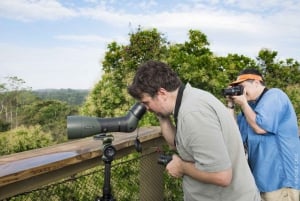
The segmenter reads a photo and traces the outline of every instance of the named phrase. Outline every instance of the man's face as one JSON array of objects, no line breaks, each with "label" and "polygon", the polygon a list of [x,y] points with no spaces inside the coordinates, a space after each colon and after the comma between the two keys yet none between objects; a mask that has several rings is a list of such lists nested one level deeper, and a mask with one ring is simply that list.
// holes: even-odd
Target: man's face
[{"label": "man's face", "polygon": [[255,80],[247,80],[243,82],[238,85],[242,85],[244,88],[244,94],[247,100],[247,101],[251,101],[256,99],[258,94],[257,93],[257,88],[259,85],[259,81]]},{"label": "man's face", "polygon": [[167,98],[166,94],[159,92],[153,97],[146,93],[144,93],[140,101],[146,106],[147,110],[156,114],[157,115],[162,116],[166,116],[170,115],[170,111],[169,113],[168,108]]}]

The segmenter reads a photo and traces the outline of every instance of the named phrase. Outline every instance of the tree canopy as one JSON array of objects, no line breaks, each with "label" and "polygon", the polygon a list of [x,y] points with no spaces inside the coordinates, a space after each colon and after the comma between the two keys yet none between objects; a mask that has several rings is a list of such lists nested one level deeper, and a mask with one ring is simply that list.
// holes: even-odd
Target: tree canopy
[{"label": "tree canopy", "polygon": [[[210,92],[220,99],[225,100],[221,93],[222,89],[227,87],[230,82],[236,79],[237,75],[242,69],[250,67],[259,69],[263,74],[269,88],[272,87],[280,88],[286,92],[290,97],[298,115],[298,119],[300,119],[300,92],[299,88],[300,72],[300,67],[299,62],[291,58],[284,60],[277,60],[277,52],[266,49],[261,49],[255,59],[242,55],[231,53],[226,56],[220,56],[216,55],[210,50],[207,36],[199,30],[189,30],[188,35],[188,40],[182,43],[172,43],[168,41],[165,36],[156,29],[142,29],[139,27],[136,32],[129,34],[129,42],[126,46],[113,42],[108,45],[102,65],[104,72],[102,78],[94,87],[88,96],[87,100],[80,110],[82,114],[107,117],[123,115],[135,101],[127,94],[127,87],[131,82],[138,65],[150,59],[163,61],[171,65],[184,83],[190,82],[194,87],[200,88]],[[148,124],[153,125],[157,123],[156,119],[148,113],[143,119],[142,124]]]},{"label": "tree canopy", "polygon": [[[189,30],[187,40],[182,43],[172,43],[161,33],[156,29],[143,29],[139,26],[136,31],[129,34],[128,44],[119,44],[114,41],[108,44],[102,63],[103,77],[90,91],[61,90],[53,92],[49,90],[40,92],[40,96],[32,92],[30,88],[24,87],[25,81],[17,77],[8,77],[6,83],[0,83],[0,135],[10,136],[14,133],[18,136],[31,136],[31,132],[40,133],[41,139],[32,139],[43,141],[43,146],[47,146],[48,142],[52,141],[57,143],[66,141],[66,116],[80,114],[105,118],[123,116],[136,101],[127,94],[127,87],[132,81],[134,75],[139,65],[148,60],[158,60],[168,63],[179,76],[184,83],[188,82],[193,86],[209,91],[221,100],[225,101],[221,92],[231,81],[235,80],[238,74],[242,69],[250,67],[259,69],[263,74],[268,88],[274,87],[280,88],[288,94],[295,108],[299,124],[300,120],[300,67],[299,62],[291,58],[283,60],[277,59],[277,52],[269,49],[261,49],[255,59],[235,53],[230,53],[226,56],[215,55],[210,49],[210,44],[206,35],[199,30]],[[147,113],[139,123],[139,127],[147,125],[159,125],[157,120],[152,113]],[[10,150],[19,150],[23,148],[34,148],[26,144]],[[50,132],[51,137],[43,140]],[[0,141],[5,144],[4,136]],[[32,143],[28,139],[26,143]],[[22,132],[18,131],[21,127]],[[87,97],[83,96],[88,93]]]}]

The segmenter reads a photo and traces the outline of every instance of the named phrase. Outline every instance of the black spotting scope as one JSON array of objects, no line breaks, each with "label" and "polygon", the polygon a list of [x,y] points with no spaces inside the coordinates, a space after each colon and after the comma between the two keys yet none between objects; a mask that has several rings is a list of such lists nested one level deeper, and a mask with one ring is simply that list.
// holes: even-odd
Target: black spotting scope
[{"label": "black spotting scope", "polygon": [[133,132],[137,128],[138,122],[146,112],[146,107],[141,103],[136,103],[129,111],[126,116],[121,117],[109,118],[90,117],[86,116],[67,116],[67,131],[68,139],[82,138],[98,134],[110,132]]}]

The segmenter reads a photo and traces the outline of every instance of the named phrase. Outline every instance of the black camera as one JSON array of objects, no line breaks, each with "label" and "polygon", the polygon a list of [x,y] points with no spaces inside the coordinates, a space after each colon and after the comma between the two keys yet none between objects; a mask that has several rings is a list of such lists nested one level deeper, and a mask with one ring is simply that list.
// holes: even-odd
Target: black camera
[{"label": "black camera", "polygon": [[244,87],[241,85],[237,85],[235,86],[230,87],[232,88],[227,88],[222,90],[223,96],[238,96],[242,95],[244,91]]},{"label": "black camera", "polygon": [[172,155],[169,155],[161,154],[158,159],[158,164],[166,166],[172,159]]}]

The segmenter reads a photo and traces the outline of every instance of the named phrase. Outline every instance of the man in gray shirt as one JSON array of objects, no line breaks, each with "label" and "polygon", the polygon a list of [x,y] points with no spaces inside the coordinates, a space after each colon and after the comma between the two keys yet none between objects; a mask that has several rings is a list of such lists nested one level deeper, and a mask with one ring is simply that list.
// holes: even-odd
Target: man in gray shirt
[{"label": "man in gray shirt", "polygon": [[[177,150],[179,155],[174,154],[171,161],[166,167],[167,172],[174,177],[183,179],[184,201],[260,201],[261,199],[246,159],[240,133],[236,123],[233,117],[222,103],[210,93],[199,89],[194,88],[188,84],[184,86],[176,74],[167,64],[156,61],[148,61],[139,67],[133,81],[132,85],[128,87],[129,94],[144,104],[150,112],[155,113],[158,117],[164,138],[170,146]],[[171,116],[174,116],[175,124],[174,126]]]}]

